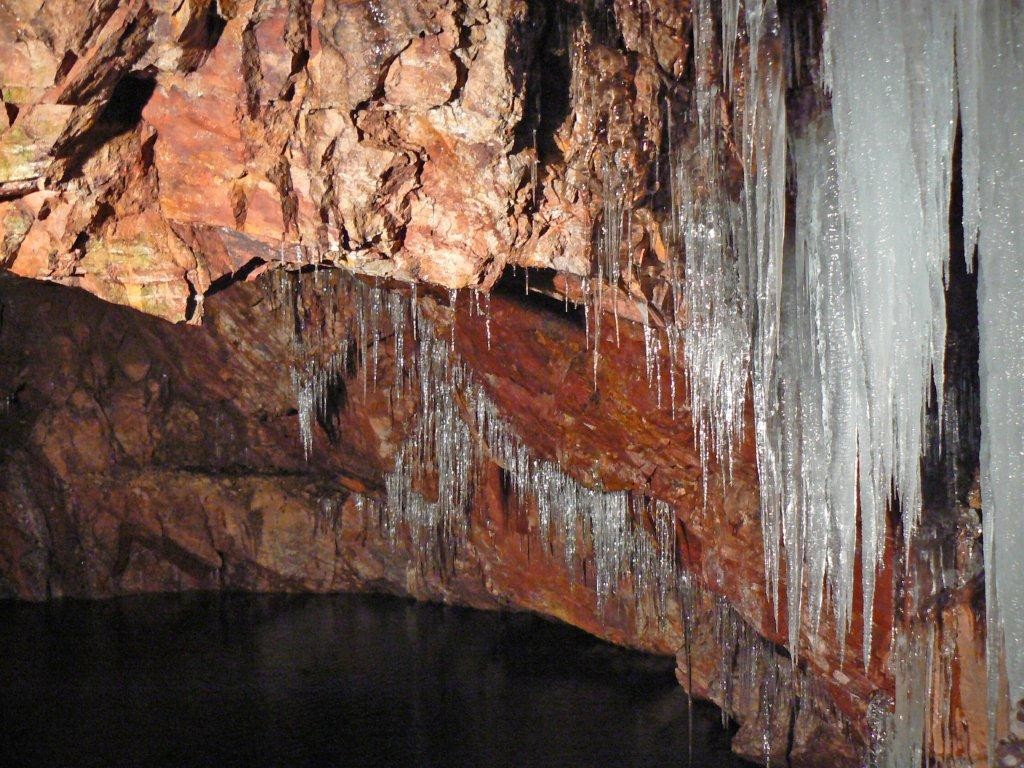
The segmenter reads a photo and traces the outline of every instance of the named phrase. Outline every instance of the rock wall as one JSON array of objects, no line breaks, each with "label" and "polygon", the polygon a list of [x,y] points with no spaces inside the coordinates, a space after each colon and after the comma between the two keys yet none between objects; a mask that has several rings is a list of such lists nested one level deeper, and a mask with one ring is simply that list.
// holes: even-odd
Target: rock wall
[{"label": "rock wall", "polygon": [[[640,176],[657,154],[663,119],[657,109],[658,71],[680,71],[687,47],[684,13],[658,9],[659,50],[636,56],[570,33],[585,13],[573,2],[528,3],[523,0],[321,2],[189,0],[185,2],[82,3],[28,1],[0,6],[0,86],[5,108],[0,126],[0,218],[4,242],[0,263],[21,275],[58,280],[169,319],[200,319],[202,296],[215,284],[268,261],[335,261],[367,273],[417,278],[452,287],[492,284],[508,262],[581,273],[588,271],[592,230],[600,208],[601,174],[612,152],[638,169],[628,197],[641,199]],[[586,110],[569,113],[570,88],[587,91]],[[635,11],[626,5],[624,19],[636,27]]]}]

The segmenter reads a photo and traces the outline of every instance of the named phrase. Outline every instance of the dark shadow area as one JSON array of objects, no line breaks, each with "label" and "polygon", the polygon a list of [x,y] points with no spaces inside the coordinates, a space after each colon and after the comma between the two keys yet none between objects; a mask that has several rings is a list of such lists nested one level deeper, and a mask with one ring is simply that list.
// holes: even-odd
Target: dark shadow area
[{"label": "dark shadow area", "polygon": [[58,158],[70,158],[61,181],[66,182],[80,174],[83,166],[96,151],[111,140],[135,129],[141,123],[143,110],[155,91],[156,85],[155,75],[145,72],[131,72],[118,81],[102,111],[88,129],[60,148]]},{"label": "dark shadow area", "polygon": [[583,328],[585,324],[585,311],[583,305],[567,302],[554,285],[555,278],[559,273],[555,269],[514,267],[506,268],[491,291],[495,294],[507,297],[518,303],[532,307],[554,317]]},{"label": "dark shadow area", "polygon": [[539,166],[562,161],[562,153],[555,140],[555,133],[568,117],[571,107],[570,87],[572,75],[569,52],[574,29],[580,22],[580,9],[564,0],[554,0],[552,3],[531,3],[529,23],[536,26],[537,31],[534,37],[535,55],[526,64],[526,73],[518,73],[519,78],[525,78],[524,114],[516,129],[513,152],[519,152],[536,144]]},{"label": "dark shadow area", "polygon": [[[671,660],[614,648],[572,628],[525,614],[500,614],[421,604],[379,596],[270,596],[195,594],[131,598],[105,602],[0,603],[0,759],[5,765],[74,766],[445,766],[595,766],[683,766],[687,759],[687,701],[673,676]],[[728,749],[729,738],[711,705],[694,706],[693,766],[744,766]]]},{"label": "dark shadow area", "polygon": [[211,282],[209,287],[203,295],[208,298],[230,287],[233,283],[246,281],[251,274],[258,268],[262,266],[266,263],[262,258],[256,257],[249,261],[234,272],[222,275]]},{"label": "dark shadow area", "polygon": [[926,453],[922,463],[922,485],[925,507],[940,510],[956,505],[968,506],[969,496],[980,466],[981,419],[980,406],[978,297],[974,254],[970,254],[971,271],[965,258],[960,130],[958,126],[954,148],[949,218],[950,244],[948,281],[945,296],[947,325],[941,419],[938,400],[933,386],[927,417],[927,438]]},{"label": "dark shadow area", "polygon": [[141,73],[129,73],[118,82],[98,121],[110,131],[125,132],[136,126],[141,121],[143,109],[151,97],[156,87],[156,80]]}]

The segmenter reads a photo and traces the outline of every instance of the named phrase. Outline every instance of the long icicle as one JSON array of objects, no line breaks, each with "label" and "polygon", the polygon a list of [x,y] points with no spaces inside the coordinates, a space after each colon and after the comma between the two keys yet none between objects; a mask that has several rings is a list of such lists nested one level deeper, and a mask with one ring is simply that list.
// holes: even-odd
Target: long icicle
[{"label": "long icicle", "polygon": [[[867,392],[865,407],[857,414],[864,611],[865,658],[869,653],[875,575],[883,553],[887,508],[898,498],[903,512],[904,546],[909,545],[922,507],[920,467],[926,404],[933,381],[941,393],[945,332],[944,279],[948,257],[948,199],[954,111],[952,35],[954,16],[952,5],[924,0],[836,0],[829,4],[827,22],[837,154],[839,202],[851,253],[851,291],[854,296]],[[841,613],[847,619],[853,585],[842,584]]]}]

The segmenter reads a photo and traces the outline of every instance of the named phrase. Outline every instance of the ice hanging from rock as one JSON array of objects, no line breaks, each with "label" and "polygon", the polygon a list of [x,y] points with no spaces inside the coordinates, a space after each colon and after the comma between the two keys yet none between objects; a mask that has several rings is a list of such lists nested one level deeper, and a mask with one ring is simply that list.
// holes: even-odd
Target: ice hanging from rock
[{"label": "ice hanging from rock", "polygon": [[905,543],[910,541],[921,506],[920,474],[925,406],[934,374],[937,391],[941,391],[945,332],[944,277],[948,256],[948,200],[954,113],[952,29],[955,18],[952,5],[924,0],[838,0],[828,6],[828,27],[831,46],[833,111],[836,135],[840,209],[849,240],[855,292],[870,407],[867,421],[859,425],[865,568],[877,565],[884,533],[884,511],[895,490],[904,511]]},{"label": "ice hanging from rock", "polygon": [[1024,253],[1024,4],[994,0],[960,0],[957,32],[963,143],[963,169],[965,245],[969,248],[977,231],[981,406],[982,416],[981,479],[987,622],[990,729],[990,756],[994,745],[1001,673],[1004,668],[1012,707],[1024,697],[1024,517],[1021,508],[1024,498]]},{"label": "ice hanging from rock", "polygon": [[[520,504],[537,506],[538,534],[547,550],[559,556],[573,580],[588,571],[592,576],[599,611],[628,581],[636,604],[649,599],[661,617],[676,579],[674,511],[666,503],[624,491],[609,492],[585,486],[562,472],[557,463],[533,457],[453,347],[453,334],[436,323],[415,303],[411,315],[415,330],[406,367],[408,377],[417,383],[419,404],[411,428],[385,480],[387,503],[380,506],[383,533],[397,546],[403,529],[407,532],[415,564],[423,571],[443,576],[452,570],[460,552],[470,542],[470,510],[486,464],[492,461],[506,471],[513,496]],[[401,337],[397,315],[391,321],[397,337]],[[555,551],[555,542],[561,542],[561,552]],[[651,530],[642,522],[649,517]]]},{"label": "ice hanging from rock", "polygon": [[314,416],[314,408],[313,377],[306,372],[293,367],[291,371],[292,386],[295,391],[299,424],[300,437],[303,449],[304,458],[308,460],[312,447],[312,424]]},{"label": "ice hanging from rock", "polygon": [[[787,590],[788,632],[791,652],[797,654],[802,613],[805,608],[812,632],[818,629],[826,582],[829,587],[839,647],[843,646],[852,611],[857,509],[858,425],[866,422],[868,406],[856,303],[853,290],[854,267],[841,216],[833,129],[830,114],[826,112],[792,140],[791,149],[796,188],[795,218],[791,250],[785,268],[779,357],[774,392],[778,402],[768,429],[782,469],[781,505],[765,510],[765,531],[780,537],[786,549],[787,583],[804,587]],[[875,571],[868,567],[864,572],[865,659],[870,653],[870,621]]]},{"label": "ice hanging from rock", "polygon": [[702,465],[706,470],[713,455],[720,461],[727,477],[730,473],[732,450],[742,439],[746,390],[749,374],[752,315],[743,250],[745,246],[743,207],[728,199],[721,176],[722,172],[718,149],[722,131],[717,106],[719,87],[714,77],[714,20],[708,0],[701,0],[694,7],[694,55],[696,74],[697,143],[692,155],[680,147],[670,169],[673,227],[678,226],[686,255],[682,294],[688,320],[682,334],[684,363],[687,376],[695,432]]},{"label": "ice hanging from rock", "polygon": [[[775,406],[772,389],[778,342],[782,265],[785,225],[786,125],[781,27],[775,0],[744,3],[745,23],[749,41],[742,123],[742,140],[746,234],[746,284],[754,314],[751,365],[757,463],[761,489],[762,520],[766,519],[765,511],[782,503],[780,457],[771,448],[769,421]],[[778,605],[779,557],[777,532],[765,528],[765,560],[768,586],[774,605]]]},{"label": "ice hanging from rock", "polygon": [[[920,462],[923,450],[925,413],[932,382],[941,393],[945,335],[944,283],[949,249],[948,210],[955,108],[953,69],[953,6],[928,0],[839,0],[829,4],[827,20],[836,154],[838,208],[848,253],[844,290],[853,301],[852,327],[819,328],[826,396],[839,397],[840,402],[825,401],[823,414],[843,405],[843,394],[831,391],[827,383],[836,373],[849,376],[845,398],[852,411],[838,410],[840,419],[853,418],[857,437],[866,659],[870,652],[871,610],[875,575],[884,547],[886,508],[898,498],[903,511],[904,542],[908,547],[921,509]],[[839,590],[838,620],[849,616],[856,507],[849,495],[850,468],[835,466],[828,488],[838,498],[830,511],[841,541],[829,550],[831,585]],[[833,360],[821,341],[846,343],[833,335],[853,333],[860,360]],[[846,300],[841,291],[828,298],[834,303]],[[850,434],[850,425],[842,421],[835,426]]]},{"label": "ice hanging from rock", "polygon": [[359,375],[364,393],[386,383],[380,380],[381,343],[389,334],[394,336],[396,393],[400,396],[410,384],[404,356],[409,300],[399,291],[386,291],[377,284],[369,284],[338,269],[319,269],[310,274],[281,272],[281,278],[271,284],[275,300],[280,306],[292,337],[294,359],[290,371],[304,456],[308,460],[313,447],[313,430],[316,423],[327,424],[333,415],[329,412],[335,389],[341,386],[342,374],[351,361],[359,366]]}]

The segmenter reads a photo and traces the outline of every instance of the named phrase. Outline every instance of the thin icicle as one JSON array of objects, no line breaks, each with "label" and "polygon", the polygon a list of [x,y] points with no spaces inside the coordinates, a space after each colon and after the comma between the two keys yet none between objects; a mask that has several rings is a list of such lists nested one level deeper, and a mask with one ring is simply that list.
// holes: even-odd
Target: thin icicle
[{"label": "thin icicle", "polygon": [[[766,510],[778,510],[781,503],[780,457],[772,450],[768,424],[774,407],[772,389],[778,341],[783,246],[785,225],[786,125],[781,29],[775,0],[745,3],[745,24],[750,42],[743,118],[744,204],[747,229],[746,264],[749,300],[754,312],[752,366],[752,385],[758,470],[760,479],[762,516],[767,519]],[[767,527],[765,555],[766,574],[773,605],[777,606],[779,572],[778,531]]]},{"label": "thin icicle", "polygon": [[721,6],[722,50],[722,63],[723,83],[726,93],[731,94],[732,73],[735,59],[735,48],[739,30],[740,0],[722,0]]},{"label": "thin icicle", "polygon": [[314,399],[312,378],[305,373],[293,367],[291,371],[291,379],[296,398],[299,424],[300,439],[303,449],[304,458],[308,460],[312,447],[312,425],[315,404]]},{"label": "thin icicle", "polygon": [[982,23],[980,17],[980,0],[957,0],[956,11],[956,61],[959,113],[961,124],[961,157],[963,210],[962,221],[964,240],[964,257],[969,272],[973,269],[981,215],[979,195],[979,176],[981,157],[981,133],[979,129],[982,64]]}]

